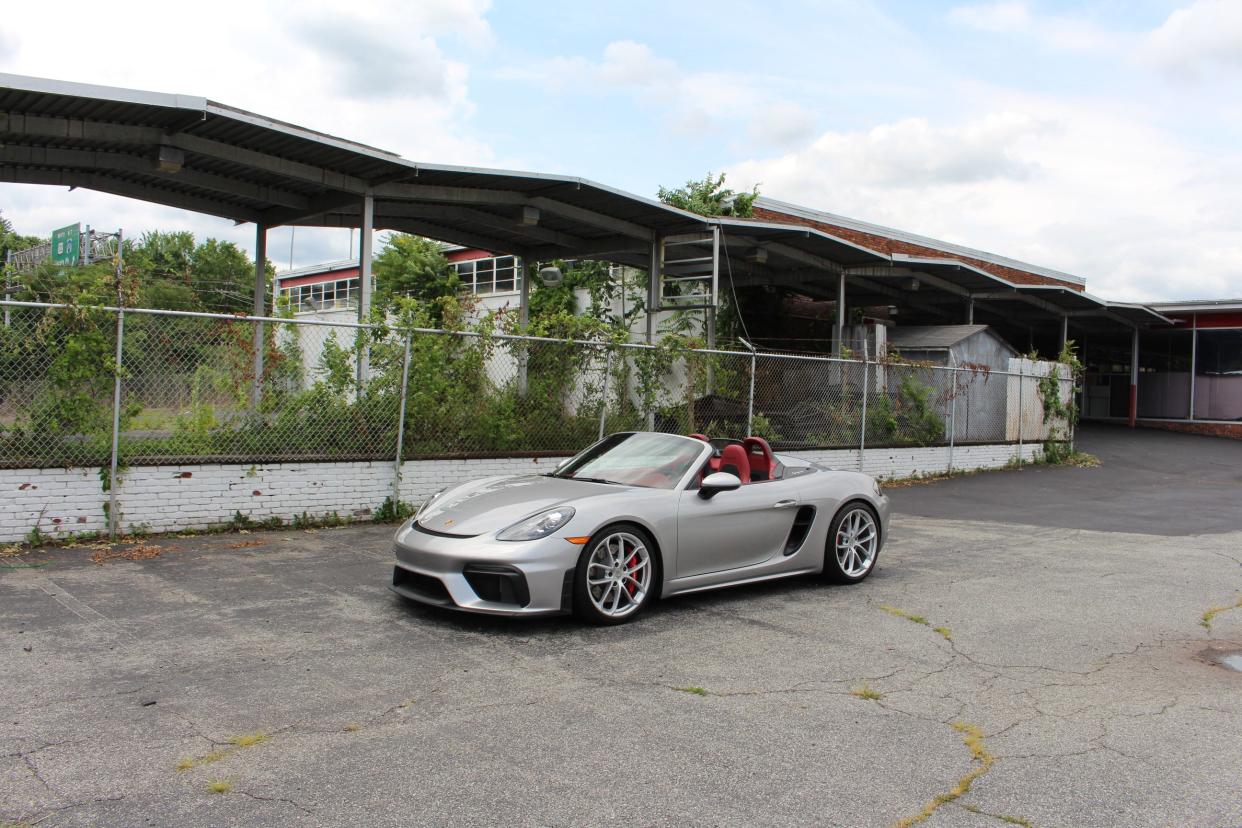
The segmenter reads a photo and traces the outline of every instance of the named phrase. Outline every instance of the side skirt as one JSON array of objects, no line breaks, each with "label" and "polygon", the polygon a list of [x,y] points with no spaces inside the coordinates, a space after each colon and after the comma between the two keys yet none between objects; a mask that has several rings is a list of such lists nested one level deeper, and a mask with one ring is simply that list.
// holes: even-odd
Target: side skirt
[{"label": "side skirt", "polygon": [[675,581],[666,583],[663,593],[665,597],[676,595],[680,595],[743,585],[820,572],[822,567],[815,567],[787,570],[731,580],[717,581],[709,583],[683,587],[678,587]]}]

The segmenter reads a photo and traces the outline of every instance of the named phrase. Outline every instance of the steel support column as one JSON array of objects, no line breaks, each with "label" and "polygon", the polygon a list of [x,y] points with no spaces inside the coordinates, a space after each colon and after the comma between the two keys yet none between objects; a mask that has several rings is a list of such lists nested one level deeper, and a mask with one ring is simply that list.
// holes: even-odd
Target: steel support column
[{"label": "steel support column", "polygon": [[1139,364],[1139,329],[1134,327],[1132,337],[1131,368],[1128,414],[1128,423],[1130,427],[1135,427],[1137,419],[1137,407]]},{"label": "steel support column", "polygon": [[839,358],[843,355],[844,335],[846,320],[846,276],[844,270],[838,274],[836,309],[836,340],[833,351],[834,356]]},{"label": "steel support column", "polygon": [[[8,302],[11,298],[11,290],[10,273],[12,254],[12,250],[7,250],[4,266],[4,300]],[[6,328],[10,326],[11,317],[9,307],[5,306],[3,314],[3,323]]]},{"label": "steel support column", "polygon": [[974,325],[974,316],[975,302],[973,297],[967,297],[967,324]]},{"label": "steel support column", "polygon": [[[255,274],[253,292],[252,314],[257,317],[265,317],[267,226],[259,222],[256,226],[255,259]],[[256,322],[253,334],[253,360],[252,407],[257,410],[261,401],[264,370],[265,344],[265,325],[261,322]]]},{"label": "steel support column", "polygon": [[[526,335],[529,322],[529,305],[531,284],[537,276],[538,268],[537,262],[528,252],[524,251],[521,256],[522,262],[522,278],[520,286],[518,315],[519,323],[519,333]],[[526,396],[528,379],[528,343],[522,342],[519,346],[517,363],[518,377],[518,394],[522,397]]]},{"label": "steel support column", "polygon": [[1063,315],[1061,319],[1060,334],[1060,350],[1064,351],[1069,339],[1068,334],[1068,315]]},{"label": "steel support column", "polygon": [[[705,332],[707,348],[713,351],[716,347],[716,326],[718,302],[720,258],[721,230],[720,225],[714,225],[712,232],[712,263],[711,296],[708,308],[705,313],[706,330]],[[715,386],[714,357],[709,357],[706,368],[706,385],[705,392],[709,395],[715,393]],[[740,314],[740,309],[736,309]]]},{"label": "steel support column", "polygon": [[[652,241],[649,269],[648,289],[646,315],[646,342],[649,346],[654,344],[657,325],[657,315],[660,302],[660,286],[664,255],[664,237],[658,236]],[[645,428],[650,431],[654,429],[654,410],[647,410],[645,414]]]},{"label": "steel support column", "polygon": [[664,252],[663,237],[658,237],[652,242],[650,256],[646,314],[646,336],[645,340],[647,344],[654,344],[656,329],[656,316],[660,301],[660,283]]},{"label": "steel support column", "polygon": [[1188,419],[1192,421],[1195,419],[1195,403],[1196,381],[1197,357],[1198,342],[1199,336],[1197,324],[1197,313],[1192,315],[1192,348],[1190,369]]},{"label": "steel support column", "polygon": [[[359,299],[358,318],[360,323],[365,323],[370,315],[373,290],[372,259],[372,250],[374,222],[374,197],[369,194],[363,196],[359,245]],[[360,328],[357,338],[357,385],[359,394],[369,378],[369,345],[366,331]]]}]

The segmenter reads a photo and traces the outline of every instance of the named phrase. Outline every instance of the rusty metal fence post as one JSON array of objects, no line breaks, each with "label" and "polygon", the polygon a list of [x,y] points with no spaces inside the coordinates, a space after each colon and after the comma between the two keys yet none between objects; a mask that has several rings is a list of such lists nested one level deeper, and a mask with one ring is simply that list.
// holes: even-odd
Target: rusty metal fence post
[{"label": "rusty metal fence post", "polygon": [[407,330],[404,339],[403,363],[399,402],[393,480],[392,504],[395,511],[399,511],[400,502],[400,489],[405,421],[411,353],[411,335]]},{"label": "rusty metal fence post", "polygon": [[612,350],[605,345],[605,361],[603,381],[601,395],[600,414],[599,418],[598,439],[602,440],[605,435],[608,395],[612,358]]},{"label": "rusty metal fence post", "polygon": [[952,354],[950,354],[948,371],[949,383],[948,403],[949,407],[948,418],[948,449],[947,472],[952,473],[954,466],[955,428],[957,385],[957,370],[954,365]]},{"label": "rusty metal fence post", "polygon": [[1023,452],[1023,425],[1025,417],[1024,404],[1024,387],[1025,381],[1024,360],[1020,360],[1019,364],[1018,378],[1017,435],[1018,440],[1017,465],[1022,466],[1024,461]]},{"label": "rusty metal fence post", "polygon": [[863,345],[863,359],[861,365],[863,374],[859,453],[858,468],[861,473],[864,469],[867,416],[869,385],[868,350],[868,344],[864,338]]}]

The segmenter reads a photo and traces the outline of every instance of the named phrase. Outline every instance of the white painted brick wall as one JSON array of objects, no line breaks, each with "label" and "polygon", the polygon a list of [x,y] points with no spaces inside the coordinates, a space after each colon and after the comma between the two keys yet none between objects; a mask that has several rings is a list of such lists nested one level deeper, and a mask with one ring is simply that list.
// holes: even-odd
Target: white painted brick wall
[{"label": "white painted brick wall", "polygon": [[[365,520],[392,492],[392,465],[384,462],[343,462],[339,463],[285,463],[265,465],[212,465],[142,466],[129,468],[118,490],[123,528],[143,525],[156,532],[211,528],[229,522],[237,511],[257,522],[275,516],[287,522],[304,512],[316,519],[334,513],[347,520]],[[0,542],[21,541],[36,524],[45,535],[62,538],[74,533],[107,531],[104,493],[99,468],[0,470]],[[401,500],[417,504],[444,486],[492,475],[550,471],[562,458],[500,458],[492,459],[407,461],[402,467]],[[949,448],[867,449],[864,471],[882,479],[940,472],[948,469]],[[956,446],[953,453],[953,467],[962,470],[1003,467],[1018,451],[1015,445]],[[857,470],[857,450],[787,452],[835,468]],[[1025,460],[1035,460],[1043,446],[1026,444],[1023,453]]]}]

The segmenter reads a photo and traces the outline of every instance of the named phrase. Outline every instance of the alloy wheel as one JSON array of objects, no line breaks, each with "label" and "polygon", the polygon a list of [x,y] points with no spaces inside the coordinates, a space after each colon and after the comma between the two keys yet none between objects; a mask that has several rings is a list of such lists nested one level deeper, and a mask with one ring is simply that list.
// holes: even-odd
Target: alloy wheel
[{"label": "alloy wheel", "polygon": [[611,618],[624,617],[639,609],[650,589],[652,577],[651,556],[642,540],[630,532],[613,532],[595,545],[587,565],[586,581],[588,594],[593,605],[600,613]]},{"label": "alloy wheel", "polygon": [[845,514],[839,524],[834,544],[836,557],[841,571],[850,578],[858,578],[867,573],[875,560],[878,544],[878,533],[875,520],[870,511],[862,507],[856,507]]}]

